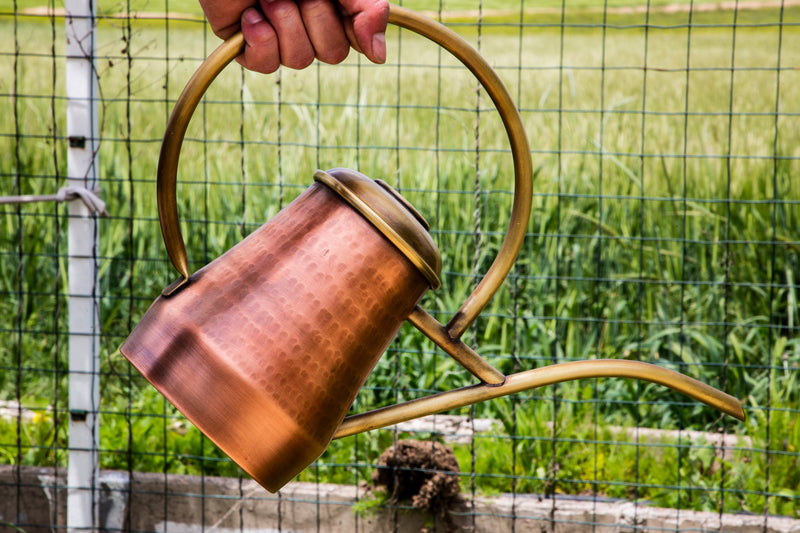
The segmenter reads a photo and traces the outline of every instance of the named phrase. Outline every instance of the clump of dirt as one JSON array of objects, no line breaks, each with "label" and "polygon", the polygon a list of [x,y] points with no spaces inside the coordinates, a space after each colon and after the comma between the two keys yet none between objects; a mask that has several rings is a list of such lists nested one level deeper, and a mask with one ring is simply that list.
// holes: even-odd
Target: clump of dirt
[{"label": "clump of dirt", "polygon": [[429,441],[401,440],[383,452],[378,461],[378,469],[371,475],[375,487],[384,487],[393,503],[410,500],[413,508],[427,511],[436,516],[441,516],[449,525],[451,521],[450,512],[462,505],[459,483],[459,466],[452,449],[438,442]]}]

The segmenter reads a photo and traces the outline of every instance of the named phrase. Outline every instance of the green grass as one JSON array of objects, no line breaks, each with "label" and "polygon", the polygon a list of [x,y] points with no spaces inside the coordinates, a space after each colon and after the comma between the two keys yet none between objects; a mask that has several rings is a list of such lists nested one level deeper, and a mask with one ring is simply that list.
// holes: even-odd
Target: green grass
[{"label": "green grass", "polygon": [[[463,412],[502,421],[497,433],[457,450],[466,483],[486,492],[597,493],[615,497],[634,497],[673,507],[798,515],[798,299],[800,199],[798,129],[800,31],[788,24],[779,36],[776,10],[739,12],[734,33],[731,12],[697,14],[689,31],[687,14],[653,14],[646,30],[643,15],[616,15],[609,27],[565,26],[549,27],[560,15],[532,15],[524,29],[507,25],[482,29],[480,47],[517,98],[530,137],[536,171],[534,208],[524,249],[511,277],[465,339],[506,373],[562,361],[598,357],[641,359],[677,369],[744,399],[750,420],[742,425],[658,386],[613,379],[569,384],[512,399],[489,402]],[[314,168],[349,166],[394,184],[429,218],[444,260],[443,289],[427,295],[422,305],[445,322],[492,260],[508,217],[511,164],[504,135],[485,95],[477,102],[472,77],[439,54],[431,44],[391,31],[389,66],[356,69],[356,56],[344,65],[264,77],[230,68],[216,81],[190,129],[181,162],[180,205],[193,269],[205,264],[275,213],[309,184]],[[100,154],[103,195],[113,216],[102,221],[102,372],[101,459],[103,467],[236,476],[237,469],[114,354],[116,349],[162,287],[172,280],[155,219],[154,186],[156,159],[168,109],[197,63],[218,42],[193,23],[135,22],[109,21],[100,30],[103,143]],[[40,417],[18,428],[15,421],[0,421],[0,461],[63,465],[66,415],[65,208],[46,204],[1,209],[0,397],[40,408]],[[4,194],[52,193],[66,173],[63,134],[63,99],[62,64],[53,75],[50,43],[63,54],[63,24],[1,19],[0,61],[0,178]],[[410,328],[404,328],[357,398],[356,411],[471,383],[469,375]],[[394,434],[383,430],[335,442],[303,479],[351,483],[368,479],[371,466]],[[638,445],[610,432],[610,425],[718,430],[753,439],[723,463],[704,446]],[[779,118],[775,117],[778,44],[781,52]],[[475,105],[480,105],[479,151],[476,155]],[[584,12],[575,21],[597,22],[597,13]],[[477,44],[475,28],[456,26]],[[785,11],[784,22],[797,20],[798,10]],[[21,60],[14,70],[14,35]]]}]

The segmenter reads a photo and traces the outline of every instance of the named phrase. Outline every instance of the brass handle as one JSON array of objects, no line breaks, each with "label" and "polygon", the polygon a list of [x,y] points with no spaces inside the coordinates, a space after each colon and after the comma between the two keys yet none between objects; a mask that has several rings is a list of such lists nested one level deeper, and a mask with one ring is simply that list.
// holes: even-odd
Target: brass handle
[{"label": "brass handle", "polygon": [[[435,42],[450,52],[472,72],[490,95],[501,117],[511,144],[515,173],[515,192],[509,227],[497,256],[482,280],[448,323],[445,336],[457,340],[480,313],[503,282],[515,261],[523,242],[531,210],[532,188],[532,164],[527,137],[516,105],[499,77],[483,58],[470,45],[454,32],[429,18],[404,8],[390,5],[389,22],[417,33]],[[170,260],[183,278],[165,290],[165,295],[172,292],[189,279],[188,258],[180,227],[176,195],[177,170],[180,150],[189,121],[204,93],[223,68],[242,52],[244,44],[243,36],[239,33],[227,40],[211,53],[190,79],[176,103],[166,128],[158,164],[157,185],[157,202],[162,234]],[[478,376],[489,382],[502,382],[502,374],[488,370]],[[430,330],[422,330],[429,336],[438,334]],[[421,320],[412,321],[417,325]],[[440,329],[437,321],[435,329]]]}]

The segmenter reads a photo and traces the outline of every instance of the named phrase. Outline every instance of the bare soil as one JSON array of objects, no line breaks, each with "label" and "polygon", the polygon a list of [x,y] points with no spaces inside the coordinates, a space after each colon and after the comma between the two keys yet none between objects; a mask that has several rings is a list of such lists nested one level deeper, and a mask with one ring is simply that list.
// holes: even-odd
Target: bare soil
[{"label": "bare soil", "polygon": [[463,505],[459,483],[459,465],[453,452],[449,447],[434,441],[401,440],[383,452],[378,461],[377,468],[372,477],[374,485],[379,488],[383,488],[388,492],[393,503],[410,500],[415,509],[427,511],[434,516],[449,517],[449,513]]}]

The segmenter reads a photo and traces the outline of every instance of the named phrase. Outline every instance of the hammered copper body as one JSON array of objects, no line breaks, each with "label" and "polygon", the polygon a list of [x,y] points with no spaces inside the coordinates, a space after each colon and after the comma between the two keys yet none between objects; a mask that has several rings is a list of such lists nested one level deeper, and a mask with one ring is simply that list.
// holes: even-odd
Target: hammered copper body
[{"label": "hammered copper body", "polygon": [[209,437],[258,481],[274,492],[322,453],[376,362],[428,287],[427,279],[365,219],[326,186],[317,182],[266,224],[216,260],[191,276],[189,287],[168,297],[160,296],[120,350],[141,373]]}]

